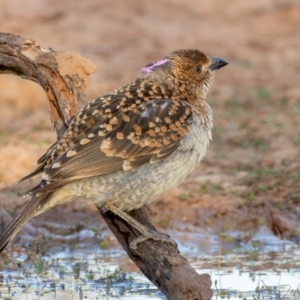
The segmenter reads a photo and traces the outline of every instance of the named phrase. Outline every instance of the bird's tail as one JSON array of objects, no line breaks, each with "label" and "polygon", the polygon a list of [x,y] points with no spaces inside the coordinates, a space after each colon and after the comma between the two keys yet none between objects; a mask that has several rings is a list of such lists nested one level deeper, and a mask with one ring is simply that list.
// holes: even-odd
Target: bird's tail
[{"label": "bird's tail", "polygon": [[27,222],[32,218],[37,215],[45,211],[45,209],[43,209],[44,205],[52,194],[51,192],[47,192],[39,195],[33,195],[32,199],[28,202],[22,210],[8,226],[1,235],[0,238],[0,253],[3,253],[2,252],[7,245],[15,236],[19,231],[25,224]]}]

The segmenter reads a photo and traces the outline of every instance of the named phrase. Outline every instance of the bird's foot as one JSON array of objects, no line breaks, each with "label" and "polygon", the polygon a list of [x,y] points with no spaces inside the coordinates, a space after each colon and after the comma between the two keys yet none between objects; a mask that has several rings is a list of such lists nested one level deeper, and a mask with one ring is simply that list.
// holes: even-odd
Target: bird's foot
[{"label": "bird's foot", "polygon": [[149,230],[145,231],[144,231],[142,235],[136,238],[132,241],[129,244],[129,248],[133,251],[135,251],[137,248],[138,244],[142,243],[150,239],[152,239],[156,241],[159,241],[171,244],[175,249],[178,249],[177,243],[173,240],[172,240],[168,234],[159,232],[152,230],[147,229]]},{"label": "bird's foot", "polygon": [[171,244],[174,248],[178,250],[178,247],[175,241],[171,239],[169,235],[164,233],[159,232],[155,230],[152,230],[143,225],[128,214],[115,206],[111,204],[107,204],[100,207],[101,211],[104,212],[108,210],[112,212],[116,215],[117,215],[125,221],[133,228],[140,232],[142,234],[141,235],[133,240],[129,243],[129,247],[134,253],[137,248],[137,245],[141,243],[150,239],[154,239],[153,240],[165,242]]}]

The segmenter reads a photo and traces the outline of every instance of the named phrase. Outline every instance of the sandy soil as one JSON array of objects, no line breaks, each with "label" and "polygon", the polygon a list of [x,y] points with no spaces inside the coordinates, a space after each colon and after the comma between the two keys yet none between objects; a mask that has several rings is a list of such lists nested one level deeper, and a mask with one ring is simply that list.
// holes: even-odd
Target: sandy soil
[{"label": "sandy soil", "polygon": [[[30,0],[25,3],[21,0],[0,1],[0,30],[35,39],[39,45],[63,51],[77,51],[97,64],[98,70],[91,76],[87,92],[89,100],[132,80],[142,66],[180,48],[198,48],[212,56],[219,56],[229,61],[230,65],[218,72],[208,100],[214,111],[214,125],[213,142],[203,163],[188,179],[175,190],[160,198],[150,207],[155,223],[161,228],[171,227],[176,229],[178,223],[190,224],[216,232],[224,233],[229,230],[244,230],[252,233],[259,227],[265,225],[278,235],[295,236],[300,230],[300,93],[300,30],[300,1],[277,0],[227,1],[225,6],[222,0],[178,0],[154,1],[90,0],[83,1],[59,0]],[[16,77],[0,75],[0,189],[0,202],[3,225],[22,208],[26,200],[19,196],[35,182],[12,186],[16,181],[31,170],[33,164],[55,139],[49,119],[44,92],[37,84]],[[81,203],[73,203],[55,209],[38,218],[35,222],[51,221],[60,223],[77,225],[79,218],[85,227],[98,226],[100,219],[94,207]]]}]

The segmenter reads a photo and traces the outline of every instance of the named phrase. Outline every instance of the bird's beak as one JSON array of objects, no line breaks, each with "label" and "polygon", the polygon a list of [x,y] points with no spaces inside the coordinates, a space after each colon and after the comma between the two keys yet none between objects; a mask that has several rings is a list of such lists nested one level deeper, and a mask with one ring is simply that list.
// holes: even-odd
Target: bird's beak
[{"label": "bird's beak", "polygon": [[229,63],[223,59],[216,57],[211,57],[211,59],[212,63],[210,64],[209,69],[213,71],[214,70],[220,69],[221,68],[227,65]]}]

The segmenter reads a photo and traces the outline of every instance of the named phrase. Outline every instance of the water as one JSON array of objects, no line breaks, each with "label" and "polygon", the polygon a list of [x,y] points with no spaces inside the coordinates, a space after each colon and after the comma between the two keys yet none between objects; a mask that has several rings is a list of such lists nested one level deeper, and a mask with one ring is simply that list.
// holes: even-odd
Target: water
[{"label": "water", "polygon": [[[118,265],[129,260],[126,255],[121,249],[109,250],[90,249],[86,247],[75,251],[67,249],[41,257],[37,256],[29,259],[25,253],[14,253],[11,259],[4,262],[4,266],[0,274],[0,299],[24,299],[28,300],[49,299],[60,299],[64,300],[73,299],[126,299],[130,300],[141,299],[165,299],[164,295],[139,272],[123,272]],[[213,299],[233,299],[270,300],[291,299],[300,300],[300,247],[296,243],[280,240],[261,231],[248,242],[237,242],[238,238],[228,243],[221,243],[219,237],[210,235],[208,239],[198,233],[189,233],[188,242],[179,242],[179,248],[182,254],[190,260],[193,267],[200,273],[209,273],[212,279]],[[204,245],[194,241],[205,241]],[[180,240],[180,232],[176,238]]]}]

